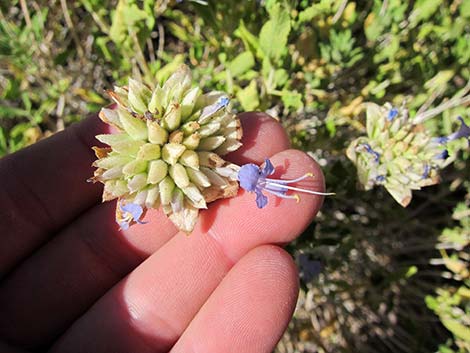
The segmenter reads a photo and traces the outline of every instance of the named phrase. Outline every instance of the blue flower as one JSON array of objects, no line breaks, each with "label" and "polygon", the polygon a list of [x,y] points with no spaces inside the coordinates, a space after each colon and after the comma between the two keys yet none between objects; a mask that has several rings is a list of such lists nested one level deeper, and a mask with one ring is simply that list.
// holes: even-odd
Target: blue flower
[{"label": "blue flower", "polygon": [[447,135],[447,140],[450,141],[462,138],[463,137],[468,139],[470,136],[470,127],[464,122],[463,118],[459,116],[458,119],[461,123],[461,125],[458,131],[455,132],[448,136]]},{"label": "blue flower", "polygon": [[222,109],[227,107],[230,101],[229,97],[223,96],[222,96],[214,103],[210,105],[205,107],[201,113],[201,115],[199,119],[206,119],[211,116],[212,116]]},{"label": "blue flower", "polygon": [[463,118],[459,116],[458,119],[461,123],[459,130],[447,136],[439,137],[438,137],[432,140],[440,144],[444,144],[450,141],[456,140],[461,138],[465,138],[469,139],[470,137],[470,127],[464,122]]},{"label": "blue flower", "polygon": [[364,147],[366,151],[374,156],[374,160],[377,164],[378,163],[380,158],[380,154],[374,150],[372,148],[369,144],[363,144]]},{"label": "blue flower", "polygon": [[387,177],[383,175],[379,175],[376,177],[376,181],[380,183],[381,183],[385,182],[386,178]]},{"label": "blue flower", "polygon": [[396,108],[392,108],[388,113],[387,118],[388,121],[392,121],[398,114],[399,113],[397,109]]},{"label": "blue flower", "polygon": [[448,158],[449,156],[448,150],[446,149],[444,150],[440,153],[434,156],[434,159],[440,159],[444,160]]},{"label": "blue flower", "polygon": [[128,203],[124,205],[120,202],[117,208],[116,221],[120,226],[121,230],[127,230],[132,222],[137,222],[135,223],[144,224],[148,222],[139,221],[143,213],[143,207],[138,204],[132,203]]},{"label": "blue flower", "polygon": [[427,163],[424,167],[424,169],[423,173],[421,177],[421,179],[427,179],[429,176],[431,169],[431,168]]},{"label": "blue flower", "polygon": [[288,184],[297,182],[313,176],[312,172],[295,179],[287,180],[267,178],[274,173],[275,169],[270,160],[265,158],[265,164],[263,168],[251,163],[241,166],[238,175],[238,179],[242,188],[249,192],[254,192],[256,195],[256,203],[259,209],[266,206],[268,202],[268,198],[263,193],[264,190],[278,197],[288,199],[294,199],[298,202],[301,198],[296,194],[290,195],[286,195],[287,191],[292,190],[317,195],[333,195],[330,193],[323,193],[289,186]]},{"label": "blue flower", "polygon": [[321,262],[317,260],[312,260],[305,254],[300,254],[298,258],[299,267],[300,273],[300,277],[306,281],[309,282],[316,278],[323,270],[323,266]]}]

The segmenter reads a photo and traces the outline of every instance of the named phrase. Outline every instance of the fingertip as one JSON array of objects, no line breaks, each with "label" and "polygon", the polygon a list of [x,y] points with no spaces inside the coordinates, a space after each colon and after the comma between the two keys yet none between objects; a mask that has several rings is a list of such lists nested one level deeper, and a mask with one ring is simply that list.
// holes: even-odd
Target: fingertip
[{"label": "fingertip", "polygon": [[247,163],[261,163],[267,157],[289,148],[290,142],[288,137],[284,129],[280,123],[266,113],[256,112],[246,112],[238,115],[242,125],[243,131],[243,136],[242,140],[243,146],[238,150],[227,155],[228,160],[239,165]]},{"label": "fingertip", "polygon": [[[258,282],[262,284],[266,281],[265,285],[272,288],[283,298],[295,306],[299,290],[298,271],[297,265],[289,253],[280,247],[272,244],[267,244],[256,247],[246,254],[242,259],[245,263],[253,262],[257,265],[249,267],[254,267],[255,275],[251,276]],[[266,275],[270,273],[274,274],[272,276]]]},{"label": "fingertip", "polygon": [[205,304],[180,339],[173,348],[172,353],[184,352],[271,352],[282,335],[289,322],[294,309],[298,295],[298,279],[296,266],[289,254],[279,247],[271,245],[264,245],[256,248],[247,253],[230,271]]}]

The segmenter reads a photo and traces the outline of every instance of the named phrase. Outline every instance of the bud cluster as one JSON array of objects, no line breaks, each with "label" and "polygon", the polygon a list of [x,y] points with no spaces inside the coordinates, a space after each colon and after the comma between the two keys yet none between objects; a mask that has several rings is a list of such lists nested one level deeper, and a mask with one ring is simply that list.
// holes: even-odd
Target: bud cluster
[{"label": "bud cluster", "polygon": [[128,87],[115,87],[113,91],[108,92],[117,105],[115,109],[103,108],[99,115],[102,120],[116,128],[118,133],[95,136],[98,140],[110,147],[105,148],[93,147],[98,158],[93,164],[97,168],[91,181],[104,183],[103,201],[119,199],[116,211],[116,219],[123,229],[133,223],[138,222],[145,209],[161,207],[177,227],[184,232],[192,232],[198,216],[198,210],[206,208],[206,204],[217,199],[235,196],[239,188],[236,179],[237,167],[225,161],[222,156],[241,147],[242,130],[239,119],[229,111],[230,100],[225,94],[217,92],[202,94],[199,87],[192,87],[192,78],[188,67],[183,65],[161,86],[151,88],[130,78]]},{"label": "bud cluster", "polygon": [[438,170],[444,166],[447,152],[442,143],[437,139],[432,137],[423,124],[415,124],[410,118],[406,108],[395,109],[388,103],[382,107],[368,102],[366,114],[366,124],[367,136],[363,136],[356,139],[350,144],[347,150],[347,156],[357,167],[359,181],[367,191],[377,185],[383,185],[396,201],[406,208],[412,197],[412,190],[418,190],[423,187],[435,184],[439,182]]}]

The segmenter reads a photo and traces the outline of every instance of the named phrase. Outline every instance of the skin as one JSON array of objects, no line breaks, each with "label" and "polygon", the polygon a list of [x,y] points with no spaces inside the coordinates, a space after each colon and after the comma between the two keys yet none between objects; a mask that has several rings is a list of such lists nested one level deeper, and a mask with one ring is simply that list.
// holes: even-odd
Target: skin
[{"label": "skin", "polygon": [[[150,223],[130,227],[128,231],[120,231],[114,220],[115,202],[100,203],[101,185],[84,182],[93,172],[92,163],[95,158],[90,148],[99,143],[93,138],[96,134],[110,131],[96,116],[92,116],[54,136],[0,160],[0,235],[0,342],[1,352],[175,352],[271,352],[282,335],[293,313],[298,293],[298,277],[294,262],[281,246],[297,237],[313,219],[322,204],[322,196],[304,195],[299,203],[269,196],[269,202],[265,209],[257,209],[254,195],[241,190],[236,198],[213,202],[201,215],[194,232],[189,236],[179,233],[160,210],[148,210],[143,220]],[[288,138],[280,124],[266,115],[259,113],[242,113],[240,117],[244,130],[243,147],[226,158],[236,163],[262,163],[268,156],[276,168],[275,177],[294,178],[312,171],[315,177],[298,185],[317,191],[324,191],[324,180],[318,165],[305,153],[289,149]]]}]

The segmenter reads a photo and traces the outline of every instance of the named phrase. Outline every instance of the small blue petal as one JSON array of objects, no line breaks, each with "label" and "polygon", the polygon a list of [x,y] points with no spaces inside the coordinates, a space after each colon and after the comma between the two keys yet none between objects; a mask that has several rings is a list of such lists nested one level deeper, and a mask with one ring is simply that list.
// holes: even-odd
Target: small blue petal
[{"label": "small blue petal", "polygon": [[247,191],[251,192],[255,191],[258,181],[260,177],[260,170],[258,166],[250,163],[251,164],[246,164],[241,167],[238,174],[238,178],[241,187]]},{"label": "small blue petal", "polygon": [[300,254],[299,258],[300,276],[302,278],[306,281],[309,282],[314,279],[320,274],[323,269],[323,267],[320,261],[314,260],[309,259],[308,255],[304,254]]},{"label": "small blue petal", "polygon": [[446,149],[444,150],[440,153],[435,156],[434,155],[434,159],[440,159],[444,160],[448,158],[449,156],[448,150]]},{"label": "small blue petal", "polygon": [[387,119],[390,121],[392,121],[398,114],[398,110],[396,108],[392,108],[388,113]]},{"label": "small blue petal", "polygon": [[461,123],[459,130],[453,133],[447,137],[448,141],[457,140],[455,139],[464,138],[469,138],[470,136],[470,127],[464,122],[463,118],[459,116],[458,119]]},{"label": "small blue petal", "polygon": [[374,157],[375,162],[379,162],[380,156],[380,154],[374,150],[372,148],[369,144],[363,144],[367,152],[375,156]]},{"label": "small blue petal", "polygon": [[129,203],[122,206],[121,205],[121,210],[125,212],[128,212],[132,217],[134,221],[135,221],[139,220],[142,215],[143,211],[143,209],[140,205],[132,203]]},{"label": "small blue petal", "polygon": [[205,107],[201,113],[201,115],[199,119],[204,119],[216,113],[227,106],[230,102],[229,98],[224,96],[224,97],[219,98],[216,102],[210,105]]},{"label": "small blue petal", "polygon": [[230,101],[230,99],[229,98],[224,96],[225,97],[220,98],[220,99],[217,104],[218,106],[218,107],[222,108],[227,107]]},{"label": "small blue petal", "polygon": [[433,143],[442,144],[446,144],[448,141],[448,137],[444,136],[440,136],[442,137],[431,138],[433,139],[431,140]]},{"label": "small blue petal", "polygon": [[120,229],[125,230],[129,229],[129,222],[131,221],[122,221],[120,222],[119,223]]},{"label": "small blue petal", "polygon": [[386,178],[384,175],[380,175],[376,177],[376,181],[379,182],[383,182],[387,179]]},{"label": "small blue petal", "polygon": [[122,212],[124,213],[122,217],[123,219],[122,221],[118,222],[121,228],[125,230],[129,228],[131,222],[135,222],[141,224],[146,224],[147,222],[140,221],[140,219],[143,213],[143,208],[139,204],[131,203],[130,203],[123,205],[120,202],[119,206]]},{"label": "small blue petal", "polygon": [[426,164],[424,168],[424,169],[423,173],[421,177],[422,179],[426,179],[430,176],[429,175],[431,169],[430,166]]},{"label": "small blue petal", "polygon": [[275,169],[273,165],[269,159],[265,159],[265,165],[262,170],[261,172],[261,176],[264,177],[266,177],[274,173]]},{"label": "small blue petal", "polygon": [[264,195],[262,193],[260,189],[257,189],[256,192],[256,203],[258,208],[263,208],[267,205],[268,201],[268,198]]}]

